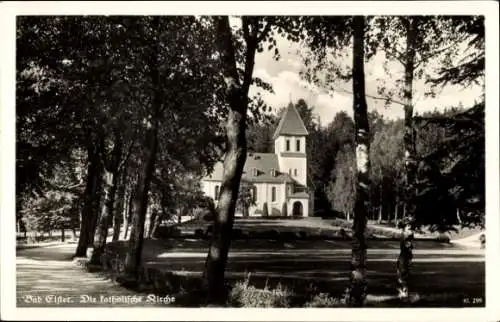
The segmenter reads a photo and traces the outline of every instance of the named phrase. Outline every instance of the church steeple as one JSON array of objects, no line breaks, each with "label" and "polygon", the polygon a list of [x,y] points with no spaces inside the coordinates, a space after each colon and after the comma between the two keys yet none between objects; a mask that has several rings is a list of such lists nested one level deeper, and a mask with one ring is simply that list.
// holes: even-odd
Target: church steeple
[{"label": "church steeple", "polygon": [[304,186],[307,186],[307,165],[306,142],[306,138],[308,132],[301,117],[294,104],[290,101],[289,105],[284,112],[276,129],[273,137],[275,142],[275,153],[278,157],[281,172],[287,173],[298,183]]},{"label": "church steeple", "polygon": [[287,108],[284,112],[274,134],[273,138],[275,139],[280,135],[303,136],[307,136],[308,132],[305,126],[299,113],[293,104],[290,102]]}]

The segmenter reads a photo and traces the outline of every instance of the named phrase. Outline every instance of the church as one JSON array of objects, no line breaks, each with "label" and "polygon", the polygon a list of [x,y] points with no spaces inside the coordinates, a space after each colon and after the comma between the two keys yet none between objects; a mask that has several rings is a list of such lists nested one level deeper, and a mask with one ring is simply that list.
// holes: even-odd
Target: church
[{"label": "church", "polygon": [[[263,208],[267,206],[267,212],[269,216],[306,217],[313,214],[313,193],[308,184],[306,144],[306,139],[308,132],[296,108],[291,103],[283,114],[273,136],[274,142],[274,153],[248,153],[241,181],[251,185],[254,205],[249,208],[249,216],[261,216],[265,213]],[[220,162],[215,165],[213,172],[202,179],[202,188],[206,196],[213,198],[217,204],[222,180],[223,164]],[[237,212],[236,216],[243,215]]]}]

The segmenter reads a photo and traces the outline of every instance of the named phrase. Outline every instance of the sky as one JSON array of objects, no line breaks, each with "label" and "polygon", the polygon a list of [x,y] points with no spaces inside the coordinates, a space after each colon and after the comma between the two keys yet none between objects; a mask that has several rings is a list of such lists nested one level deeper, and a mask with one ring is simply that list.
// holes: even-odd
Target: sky
[{"label": "sky", "polygon": [[[257,54],[253,77],[259,77],[272,84],[274,93],[265,92],[255,87],[251,88],[250,95],[260,92],[266,103],[276,110],[288,104],[291,100],[295,102],[302,97],[309,105],[314,107],[313,111],[320,119],[321,125],[325,126],[332,121],[337,112],[345,111],[352,117],[352,82],[335,85],[333,92],[323,87],[319,87],[305,81],[298,73],[305,67],[298,52],[305,50],[299,45],[281,38],[277,41],[281,57],[279,61],[274,60],[272,52],[266,51]],[[471,106],[481,94],[481,89],[478,85],[466,89],[456,86],[448,86],[443,88],[435,98],[424,97],[426,86],[423,82],[416,82],[414,86],[414,110],[416,114],[437,109],[442,109],[446,107],[457,106],[462,103],[464,107]],[[388,76],[384,71],[383,64],[386,59],[383,54],[379,53],[371,60],[365,63],[365,79],[367,95],[378,96],[376,88],[385,82],[389,87],[394,86],[394,79],[402,76],[403,69],[399,62],[389,62],[392,76]],[[403,107],[399,104],[393,104],[386,106],[384,101],[367,97],[368,111],[375,110],[388,119],[403,118]],[[350,49],[346,49],[345,57],[340,63],[349,67],[351,64]]]}]

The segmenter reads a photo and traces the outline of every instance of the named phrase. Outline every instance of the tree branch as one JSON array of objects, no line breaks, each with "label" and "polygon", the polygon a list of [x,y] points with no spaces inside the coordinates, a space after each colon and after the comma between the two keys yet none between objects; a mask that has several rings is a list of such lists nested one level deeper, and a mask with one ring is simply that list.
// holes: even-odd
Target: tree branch
[{"label": "tree branch", "polygon": [[[371,95],[369,94],[365,94],[366,97],[369,98],[377,100],[389,101],[389,102],[397,104],[402,106],[406,105],[404,103],[397,100],[392,99],[387,97],[383,97]],[[336,90],[347,93],[353,95],[353,93],[352,91],[340,88],[335,89],[334,87],[334,90]]]}]

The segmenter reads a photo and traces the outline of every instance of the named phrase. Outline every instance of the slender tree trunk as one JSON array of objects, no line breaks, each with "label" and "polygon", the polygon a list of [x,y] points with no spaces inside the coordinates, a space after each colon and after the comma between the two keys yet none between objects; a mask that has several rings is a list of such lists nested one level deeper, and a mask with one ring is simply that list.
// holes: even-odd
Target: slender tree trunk
[{"label": "slender tree trunk", "polygon": [[394,213],[394,224],[396,224],[398,219],[399,202],[399,198],[397,197],[396,197]]},{"label": "slender tree trunk", "polygon": [[415,216],[415,204],[414,200],[415,194],[415,183],[414,183],[416,171],[415,152],[415,131],[413,123],[413,104],[412,99],[415,58],[416,25],[416,18],[409,17],[404,20],[407,38],[406,43],[407,48],[405,53],[406,61],[405,71],[404,104],[405,117],[404,119],[405,129],[404,134],[406,183],[405,190],[405,217],[402,223],[402,231],[400,247],[400,254],[398,258],[397,271],[398,289],[400,298],[407,300],[409,295],[410,268],[413,255],[413,244]]},{"label": "slender tree trunk", "polygon": [[155,210],[154,209],[151,213],[149,229],[147,234],[148,238],[151,238],[154,230],[155,228],[156,221],[157,217],[157,211]]},{"label": "slender tree trunk", "polygon": [[383,208],[383,191],[381,186],[380,193],[380,202],[378,212],[378,223],[380,224],[382,222]]},{"label": "slender tree trunk", "polygon": [[119,133],[116,130],[115,137],[115,145],[110,160],[108,160],[107,165],[104,170],[104,199],[102,212],[99,221],[93,246],[93,251],[90,262],[93,264],[100,264],[100,259],[105,247],[110,225],[113,219],[116,192],[120,175],[118,167],[121,161],[122,153],[122,141]]},{"label": "slender tree trunk", "polygon": [[356,195],[354,209],[353,234],[352,245],[351,265],[350,286],[347,293],[347,298],[349,305],[359,307],[363,305],[366,295],[367,290],[366,279],[366,265],[367,247],[365,237],[365,231],[367,222],[367,218],[370,208],[370,179],[369,175],[370,171],[369,152],[369,126],[365,93],[364,64],[364,38],[365,18],[362,16],[354,16],[353,69],[354,117],[356,132],[356,148],[357,180]]},{"label": "slender tree trunk", "polygon": [[113,221],[113,234],[112,241],[116,241],[119,240],[121,226],[124,216],[124,208],[126,201],[125,197],[126,183],[125,185],[126,175],[127,171],[125,169],[121,172],[120,179],[117,194],[116,201],[115,199],[116,210]]},{"label": "slender tree trunk", "polygon": [[128,236],[129,228],[130,224],[133,214],[133,208],[135,192],[133,187],[129,193],[127,211],[123,214],[125,215],[124,220],[124,226],[123,239],[126,240]]},{"label": "slender tree trunk", "polygon": [[65,228],[63,228],[65,227],[61,228],[61,242],[65,242]]},{"label": "slender tree trunk", "polygon": [[125,268],[127,274],[136,279],[138,278],[138,272],[141,262],[144,231],[150,185],[153,174],[157,148],[157,120],[153,120],[151,128],[147,130],[146,138],[145,157],[144,163],[141,171],[132,205],[132,227],[130,234],[128,251],[126,255]]},{"label": "slender tree trunk", "polygon": [[87,249],[90,242],[89,238],[91,234],[92,226],[92,222],[94,214],[94,203],[96,188],[97,178],[99,175],[100,162],[98,154],[94,151],[94,147],[88,147],[88,159],[89,157],[86,184],[83,206],[81,212],[80,231],[78,243],[75,255],[77,257],[86,257],[87,253]]},{"label": "slender tree trunk", "polygon": [[462,224],[461,215],[460,217],[460,212],[459,208],[457,208],[456,213],[457,218],[457,222],[460,226]]},{"label": "slender tree trunk", "polygon": [[[160,79],[158,51],[158,39],[152,39],[150,60],[148,62],[153,90],[152,112],[148,116],[146,122],[147,126],[145,140],[143,165],[140,170],[133,205],[132,228],[129,241],[129,245],[125,261],[125,268],[126,274],[135,280],[139,279],[139,270],[141,263],[145,224],[148,202],[150,186],[154,173],[158,142],[158,128],[162,112],[162,94],[160,88]],[[151,26],[154,31],[158,33],[160,28],[159,17],[154,16]]]},{"label": "slender tree trunk", "polygon": [[89,245],[92,245],[94,243],[94,239],[97,226],[100,217],[103,204],[102,194],[103,192],[103,166],[102,161],[99,161],[98,174],[95,178],[94,189],[94,194],[92,208],[93,215],[91,216],[90,227],[88,232],[89,236],[88,237]]},{"label": "slender tree trunk", "polygon": [[76,228],[74,227],[71,228],[72,236],[72,240],[76,240],[77,239],[76,232]]},{"label": "slender tree trunk", "polygon": [[[226,302],[227,292],[224,282],[224,277],[228,253],[230,245],[235,212],[235,208],[243,169],[246,159],[247,146],[245,134],[248,102],[248,90],[251,83],[256,49],[258,40],[256,34],[247,35],[246,39],[247,45],[245,56],[245,67],[243,83],[241,85],[237,68],[231,30],[228,17],[214,17],[217,27],[217,38],[224,78],[226,82],[226,97],[229,107],[226,125],[226,150],[224,162],[224,171],[218,204],[218,210],[214,220],[212,237],[205,265],[204,276],[207,287],[207,304],[222,305]],[[248,32],[249,22],[248,17],[242,17],[242,28]],[[258,28],[254,25],[252,29],[254,33]]]}]

